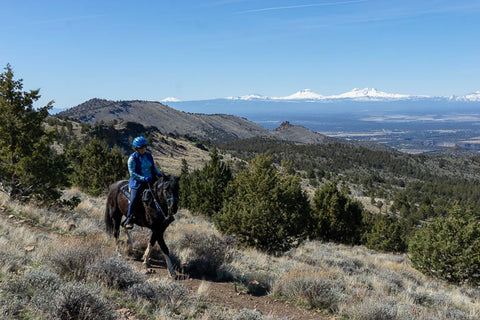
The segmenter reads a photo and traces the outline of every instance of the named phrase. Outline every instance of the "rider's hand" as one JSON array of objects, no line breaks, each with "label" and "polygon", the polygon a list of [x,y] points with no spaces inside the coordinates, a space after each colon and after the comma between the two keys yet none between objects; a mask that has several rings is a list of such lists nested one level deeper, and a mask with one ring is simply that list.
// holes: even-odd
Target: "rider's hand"
[{"label": "rider's hand", "polygon": [[147,183],[151,181],[152,179],[150,177],[146,176],[145,178],[145,182],[147,182]]}]

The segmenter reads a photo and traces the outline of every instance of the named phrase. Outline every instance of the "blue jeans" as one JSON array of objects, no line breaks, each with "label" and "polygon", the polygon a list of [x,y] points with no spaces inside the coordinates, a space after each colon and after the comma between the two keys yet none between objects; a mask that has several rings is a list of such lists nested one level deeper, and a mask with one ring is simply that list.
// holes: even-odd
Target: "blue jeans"
[{"label": "blue jeans", "polygon": [[130,201],[127,214],[127,218],[126,222],[132,223],[130,221],[133,215],[133,211],[136,206],[138,206],[139,203],[141,199],[141,196],[143,188],[138,188],[140,189],[131,189],[131,194]]}]

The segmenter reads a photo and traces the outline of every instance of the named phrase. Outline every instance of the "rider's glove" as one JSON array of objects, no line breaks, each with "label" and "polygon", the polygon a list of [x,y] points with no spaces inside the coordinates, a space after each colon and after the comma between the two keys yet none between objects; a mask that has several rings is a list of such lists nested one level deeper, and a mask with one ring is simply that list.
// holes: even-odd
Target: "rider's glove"
[{"label": "rider's glove", "polygon": [[152,179],[150,177],[146,176],[145,178],[145,182],[147,182],[147,183],[151,181]]}]

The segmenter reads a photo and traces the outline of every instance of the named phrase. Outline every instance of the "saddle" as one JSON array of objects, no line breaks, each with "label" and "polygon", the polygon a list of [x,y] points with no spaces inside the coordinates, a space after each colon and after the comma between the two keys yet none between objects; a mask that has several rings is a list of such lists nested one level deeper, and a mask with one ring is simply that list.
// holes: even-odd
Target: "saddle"
[{"label": "saddle", "polygon": [[125,185],[120,188],[120,191],[124,194],[126,198],[130,201],[131,197],[130,189],[128,185],[128,184]]},{"label": "saddle", "polygon": [[[143,190],[141,198],[144,203],[149,204],[153,201],[153,197],[151,191],[148,189],[144,189],[146,190]],[[120,188],[120,190],[126,198],[130,201],[131,201],[131,193],[128,183]]]}]

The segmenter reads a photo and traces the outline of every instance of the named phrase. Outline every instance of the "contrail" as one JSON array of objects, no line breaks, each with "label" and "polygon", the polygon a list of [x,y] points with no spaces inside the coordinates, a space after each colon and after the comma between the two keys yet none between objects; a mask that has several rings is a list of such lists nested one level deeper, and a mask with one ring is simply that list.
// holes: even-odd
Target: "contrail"
[{"label": "contrail", "polygon": [[236,12],[239,14],[251,13],[267,11],[280,10],[292,9],[310,7],[330,6],[343,5],[356,3],[367,2],[367,0],[352,0],[350,1],[346,1],[331,3],[321,3],[313,4],[299,5],[289,6],[275,7],[265,8],[255,9]]}]

